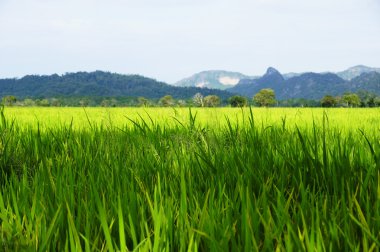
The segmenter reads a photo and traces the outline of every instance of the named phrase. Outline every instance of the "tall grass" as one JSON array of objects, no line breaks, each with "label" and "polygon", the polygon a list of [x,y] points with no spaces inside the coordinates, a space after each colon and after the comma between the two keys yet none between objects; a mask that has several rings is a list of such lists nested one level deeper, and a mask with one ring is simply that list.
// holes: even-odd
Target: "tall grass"
[{"label": "tall grass", "polygon": [[[75,118],[48,124],[43,121],[29,123],[19,116],[12,116],[1,110],[0,139],[1,190],[0,199],[0,247],[7,251],[33,250],[40,251],[272,251],[380,251],[380,132],[378,124],[370,124],[371,120],[378,120],[379,110],[368,110],[366,125],[358,123],[340,127],[334,120],[334,111],[287,110],[288,114],[277,114],[276,110],[212,110],[213,122],[208,124],[204,114],[209,110],[175,110],[168,116],[156,116],[162,111],[154,110],[113,119],[111,110],[108,122],[104,123],[94,120],[90,110],[85,113],[79,126]],[[361,110],[346,110],[349,115],[362,117]],[[288,116],[297,113],[299,118]]]}]

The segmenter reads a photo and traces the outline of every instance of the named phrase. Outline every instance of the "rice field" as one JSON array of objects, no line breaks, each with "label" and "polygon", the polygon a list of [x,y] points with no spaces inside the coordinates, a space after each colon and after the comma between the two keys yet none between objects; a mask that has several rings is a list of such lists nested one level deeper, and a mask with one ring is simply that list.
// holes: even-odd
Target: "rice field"
[{"label": "rice field", "polygon": [[380,251],[380,109],[243,108],[45,108],[4,108],[0,116],[0,187],[0,248],[5,251]]}]

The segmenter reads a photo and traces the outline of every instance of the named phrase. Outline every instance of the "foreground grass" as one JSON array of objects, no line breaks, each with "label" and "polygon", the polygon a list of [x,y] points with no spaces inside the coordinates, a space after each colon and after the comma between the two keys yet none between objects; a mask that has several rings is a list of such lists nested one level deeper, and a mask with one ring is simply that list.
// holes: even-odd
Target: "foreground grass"
[{"label": "foreground grass", "polygon": [[67,109],[59,118],[60,109],[52,112],[54,116],[46,117],[47,111],[7,110],[0,123],[0,165],[1,169],[0,220],[0,247],[7,251],[24,250],[53,251],[112,251],[116,250],[167,251],[269,251],[277,250],[304,251],[378,251],[380,247],[380,147],[379,110],[296,110],[240,110],[236,109],[188,110],[151,110],[143,111],[123,110],[124,116],[113,117],[116,110],[107,111],[109,119],[102,121],[99,112]]}]

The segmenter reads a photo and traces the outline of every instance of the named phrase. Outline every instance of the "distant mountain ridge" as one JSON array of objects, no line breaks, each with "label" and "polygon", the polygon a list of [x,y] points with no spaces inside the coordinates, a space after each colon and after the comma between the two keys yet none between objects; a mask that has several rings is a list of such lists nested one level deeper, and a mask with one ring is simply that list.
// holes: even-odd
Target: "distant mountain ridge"
[{"label": "distant mountain ridge", "polygon": [[252,79],[256,77],[254,77],[245,75],[241,73],[221,70],[211,70],[207,71],[203,71],[181,80],[173,84],[174,86],[187,87],[195,87],[206,88],[219,89],[224,90],[238,84],[241,79]]},{"label": "distant mountain ridge", "polygon": [[234,87],[227,89],[230,92],[246,96],[251,97],[264,88],[270,88],[274,90],[277,98],[281,100],[293,98],[320,99],[325,95],[340,95],[346,92],[355,92],[361,90],[365,90],[380,95],[380,73],[374,71],[370,72],[365,72],[358,76],[350,80],[346,80],[333,73],[305,73],[286,79],[282,76],[280,72],[275,69],[270,67],[262,77],[257,79],[243,79]]},{"label": "distant mountain ridge", "polygon": [[125,75],[100,71],[94,72],[85,72],[69,73],[61,76],[56,74],[50,75],[29,75],[19,79],[0,79],[0,96],[13,95],[19,97],[43,97],[76,96],[120,96],[135,97],[142,96],[148,98],[159,98],[166,95],[171,95],[175,98],[185,99],[190,98],[198,92],[205,96],[210,94],[217,95],[224,99],[232,95],[225,91],[220,90],[204,89],[193,87],[177,87],[145,77],[138,75]]},{"label": "distant mountain ridge", "polygon": [[361,74],[361,75],[350,80],[350,86],[352,91],[363,90],[364,90],[375,93],[379,95],[380,93],[380,73],[378,72],[369,72]]},{"label": "distant mountain ridge", "polygon": [[[269,67],[263,76],[259,77],[246,76],[236,72],[220,71],[205,71],[188,80],[188,85],[192,85],[190,79],[199,78],[199,80],[217,80],[216,86],[223,85],[223,90],[206,88],[213,85],[202,85],[205,87],[185,87],[174,86],[139,75],[126,75],[101,71],[69,73],[62,75],[28,75],[18,79],[0,79],[0,96],[13,95],[19,98],[27,98],[80,97],[84,96],[105,97],[143,97],[155,99],[170,95],[177,99],[188,99],[193,97],[196,93],[200,93],[204,96],[211,95],[216,95],[225,100],[236,93],[250,98],[264,88],[270,88],[275,91],[277,99],[283,100],[295,98],[313,99],[317,100],[328,94],[333,95],[341,95],[345,92],[354,92],[365,90],[380,95],[380,71],[368,71],[378,69],[361,66],[357,66],[339,73],[292,73],[283,75],[273,67]],[[346,79],[342,78],[343,74]]]},{"label": "distant mountain ridge", "polygon": [[343,79],[348,80],[350,80],[354,78],[359,76],[364,73],[375,72],[379,72],[380,74],[380,68],[375,68],[369,67],[362,65],[359,65],[352,67],[340,72],[337,72],[336,74]]},{"label": "distant mountain ridge", "polygon": [[254,79],[244,79],[240,81],[237,85],[231,88],[227,89],[227,91],[228,91],[246,96],[251,97],[259,91],[264,88],[270,88],[274,90],[276,94],[280,92],[281,86],[281,85],[285,80],[283,77],[275,68],[269,67],[265,74],[260,78]]},{"label": "distant mountain ridge", "polygon": [[[231,88],[236,85],[242,80],[244,81],[248,79],[257,79],[261,76],[252,76],[244,74],[239,72],[235,72],[220,70],[212,70],[210,71],[204,71],[193,75],[187,78],[181,80],[173,84],[174,86],[191,87],[201,87],[212,88],[224,90]],[[380,72],[380,68],[375,68],[362,65],[358,65],[339,72],[324,72],[319,74],[333,73],[337,75],[341,78],[348,81],[354,78],[359,76],[364,73],[373,72]],[[287,80],[291,78],[300,76],[306,72],[301,73],[291,72],[289,73],[282,74],[283,78]]]}]

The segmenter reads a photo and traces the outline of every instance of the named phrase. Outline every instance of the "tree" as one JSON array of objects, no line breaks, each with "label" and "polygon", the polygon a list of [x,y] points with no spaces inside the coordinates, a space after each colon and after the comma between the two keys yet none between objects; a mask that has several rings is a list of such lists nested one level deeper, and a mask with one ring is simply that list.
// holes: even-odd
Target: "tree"
[{"label": "tree", "polygon": [[79,102],[80,106],[83,107],[87,107],[89,103],[89,100],[85,98],[83,100],[82,98]]},{"label": "tree", "polygon": [[43,100],[38,100],[38,101],[37,105],[46,107],[50,106],[50,103],[48,99],[41,99]]},{"label": "tree", "polygon": [[106,99],[102,100],[102,101],[100,105],[103,107],[109,107],[111,103],[110,101],[111,100]]},{"label": "tree", "polygon": [[193,97],[193,102],[196,106],[203,107],[204,107],[204,98],[202,94],[200,93],[196,93]]},{"label": "tree", "polygon": [[118,101],[114,98],[113,97],[110,101],[110,106],[112,107],[116,107],[118,103]]},{"label": "tree", "polygon": [[376,106],[380,106],[380,96],[378,96],[374,99],[375,105]]},{"label": "tree", "polygon": [[254,101],[257,105],[267,107],[275,104],[276,102],[275,97],[275,93],[273,89],[272,89],[266,88],[268,89],[261,89],[253,98]]},{"label": "tree", "polygon": [[358,95],[353,93],[345,93],[342,98],[342,99],[345,104],[346,105],[350,107],[356,107],[360,105],[361,103],[360,99]]},{"label": "tree", "polygon": [[247,105],[247,99],[243,96],[236,95],[231,97],[230,97],[228,101],[231,106],[234,107],[243,107]]},{"label": "tree", "polygon": [[361,102],[360,106],[363,107],[373,107],[375,106],[375,102],[376,94],[372,93],[374,92],[370,92],[363,90],[359,90],[357,93],[357,94],[359,97]]},{"label": "tree", "polygon": [[342,105],[342,104],[345,105],[345,104],[342,103],[344,103],[343,97],[339,96],[336,96],[334,97],[335,101],[335,106],[337,106]]},{"label": "tree", "polygon": [[159,100],[159,104],[165,107],[172,106],[176,103],[175,102],[172,96],[171,95],[167,95],[163,97]]},{"label": "tree", "polygon": [[52,98],[50,104],[51,102],[51,106],[57,107],[61,106],[61,104],[60,100],[56,98]]},{"label": "tree", "polygon": [[329,95],[324,96],[321,100],[321,105],[324,107],[332,107],[336,105],[336,100],[333,96]]},{"label": "tree", "polygon": [[29,98],[28,98],[24,100],[24,106],[35,106],[35,101]]},{"label": "tree", "polygon": [[210,107],[215,107],[219,105],[220,105],[220,98],[216,95],[209,95],[204,98],[204,102],[205,106]]},{"label": "tree", "polygon": [[303,98],[290,98],[290,99],[279,101],[278,105],[282,107],[316,107],[320,106],[320,102],[318,101],[305,99]]},{"label": "tree", "polygon": [[144,97],[138,97],[138,102],[139,106],[146,107],[148,107],[150,104],[148,99]]},{"label": "tree", "polygon": [[3,104],[6,106],[13,106],[14,103],[16,103],[17,99],[15,96],[11,95],[3,97]]},{"label": "tree", "polygon": [[185,107],[187,103],[186,102],[185,100],[181,99],[179,101],[178,99],[178,103],[177,101],[178,106],[183,107]]}]

